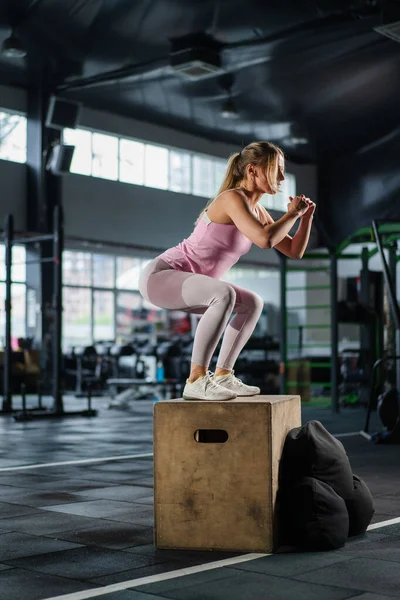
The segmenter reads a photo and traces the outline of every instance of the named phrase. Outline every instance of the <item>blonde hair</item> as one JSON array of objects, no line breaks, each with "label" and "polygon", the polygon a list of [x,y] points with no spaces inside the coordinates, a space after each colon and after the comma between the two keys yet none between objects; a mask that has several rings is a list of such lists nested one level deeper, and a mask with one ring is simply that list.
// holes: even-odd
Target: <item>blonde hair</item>
[{"label": "blonde hair", "polygon": [[279,155],[284,156],[283,151],[277,146],[270,142],[263,141],[259,141],[248,144],[242,151],[230,156],[224,179],[218,191],[216,196],[210,199],[198,217],[195,223],[196,224],[209,206],[219,194],[227,190],[239,187],[239,185],[245,177],[245,171],[248,164],[264,167],[268,184],[274,192],[279,192],[279,185],[276,178],[276,168]]}]

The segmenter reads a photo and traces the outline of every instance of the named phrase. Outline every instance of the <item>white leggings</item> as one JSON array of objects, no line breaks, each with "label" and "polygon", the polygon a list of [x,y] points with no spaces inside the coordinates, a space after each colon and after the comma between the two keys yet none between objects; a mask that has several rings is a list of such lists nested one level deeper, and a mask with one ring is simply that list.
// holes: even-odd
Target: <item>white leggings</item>
[{"label": "white leggings", "polygon": [[[199,274],[176,270],[161,259],[155,258],[141,272],[139,278],[139,290],[142,296],[158,307],[168,309],[203,315],[198,324],[195,335],[191,362],[201,366],[208,367],[214,352],[225,328],[226,328],[216,366],[222,369],[232,370],[240,352],[253,332],[264,305],[263,299],[257,294],[232,284]],[[232,313],[236,314],[228,325]]]}]

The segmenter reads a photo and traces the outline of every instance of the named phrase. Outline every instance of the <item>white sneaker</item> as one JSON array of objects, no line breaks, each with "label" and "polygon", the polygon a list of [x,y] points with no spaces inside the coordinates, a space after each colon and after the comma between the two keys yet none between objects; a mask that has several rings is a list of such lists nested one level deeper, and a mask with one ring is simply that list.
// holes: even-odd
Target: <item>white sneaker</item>
[{"label": "white sneaker", "polygon": [[239,379],[234,376],[234,370],[230,374],[218,376],[213,376],[214,381],[219,385],[233,392],[238,396],[252,396],[260,394],[261,392],[260,388],[256,386],[250,386],[245,384]]},{"label": "white sneaker", "polygon": [[236,393],[226,389],[220,385],[213,379],[211,371],[208,371],[206,375],[202,376],[192,383],[187,380],[183,393],[183,398],[186,400],[193,400],[224,401],[236,398]]}]

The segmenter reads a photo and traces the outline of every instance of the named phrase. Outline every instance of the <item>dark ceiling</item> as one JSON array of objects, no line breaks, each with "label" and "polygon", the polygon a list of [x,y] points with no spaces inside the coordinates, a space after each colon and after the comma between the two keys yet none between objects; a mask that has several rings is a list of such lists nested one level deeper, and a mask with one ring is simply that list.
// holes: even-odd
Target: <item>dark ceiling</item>
[{"label": "dark ceiling", "polygon": [[[256,139],[268,139],[285,145],[290,155],[303,160],[312,161],[354,151],[388,133],[398,124],[398,108],[400,93],[400,45],[373,30],[381,21],[382,3],[370,1],[363,2],[282,0],[267,2],[260,0],[135,0],[3,0],[0,9],[1,41],[8,35],[12,24],[29,53],[26,59],[1,59],[0,72],[2,79],[25,86],[38,80],[38,65],[43,64],[44,73],[50,85],[67,83],[70,87],[62,92],[92,106],[174,127],[210,138],[241,144]],[[171,40],[200,32],[209,34],[220,44],[223,73],[195,81],[184,80],[169,69]],[[219,113],[227,94],[223,84],[231,84],[231,94],[239,115],[237,119],[223,119]],[[296,144],[292,138],[307,138],[308,144]]]},{"label": "dark ceiling", "polygon": [[[243,145],[258,138],[279,143],[293,161],[319,163],[350,157],[388,137],[399,127],[400,69],[400,44],[373,29],[389,20],[400,20],[400,0],[277,0],[268,2],[261,0],[40,0],[2,0],[0,6],[0,43],[9,35],[12,25],[29,55],[24,59],[0,59],[0,81],[26,87],[37,86],[40,80],[51,90],[86,104],[217,140]],[[186,44],[179,39],[196,34],[210,36],[219,47],[222,71],[197,81],[184,80],[170,68],[170,50]],[[221,116],[221,108],[228,95],[228,87],[239,118],[227,119]],[[393,144],[397,149],[399,137],[395,134]]]}]

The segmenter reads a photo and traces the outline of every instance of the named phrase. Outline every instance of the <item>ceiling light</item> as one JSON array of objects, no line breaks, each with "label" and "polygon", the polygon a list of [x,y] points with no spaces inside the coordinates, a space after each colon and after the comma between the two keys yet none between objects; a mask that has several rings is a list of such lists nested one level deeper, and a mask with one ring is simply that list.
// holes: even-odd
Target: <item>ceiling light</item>
[{"label": "ceiling light", "polygon": [[288,146],[295,146],[304,145],[308,144],[308,139],[304,137],[296,137],[292,136],[284,139],[282,142]]},{"label": "ceiling light", "polygon": [[171,40],[170,67],[175,73],[187,79],[194,81],[207,77],[214,76],[222,71],[219,43],[206,34],[197,34],[189,35]]},{"label": "ceiling light", "polygon": [[223,103],[221,113],[220,113],[222,118],[228,119],[232,119],[240,117],[239,116],[236,107],[233,101],[229,98]]},{"label": "ceiling light", "polygon": [[217,73],[221,72],[221,69],[210,61],[192,59],[188,56],[171,56],[171,67],[174,72],[185,78],[193,81],[214,75]]},{"label": "ceiling light", "polygon": [[9,58],[24,58],[27,53],[25,49],[22,46],[19,40],[13,31],[10,36],[3,41],[2,48],[2,54]]}]

